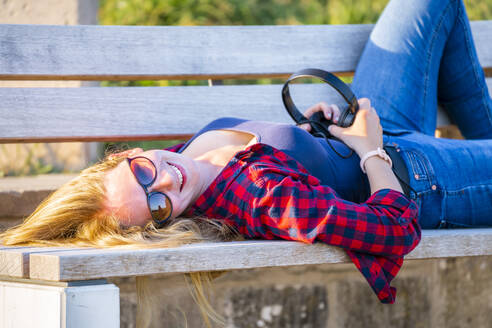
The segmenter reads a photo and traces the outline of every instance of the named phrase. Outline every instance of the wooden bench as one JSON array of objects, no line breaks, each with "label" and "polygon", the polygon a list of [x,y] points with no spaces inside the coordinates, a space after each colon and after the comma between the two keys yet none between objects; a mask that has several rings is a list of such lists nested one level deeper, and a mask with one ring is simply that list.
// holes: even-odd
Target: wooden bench
[{"label": "wooden bench", "polygon": [[[94,81],[117,80],[208,80],[213,85],[215,80],[255,78],[284,78],[300,68],[316,67],[348,76],[353,71],[373,25],[317,26],[152,27],[0,25],[0,80],[71,80]],[[26,247],[0,247],[0,325],[11,327],[119,327],[119,292],[117,287],[104,281],[107,277],[189,272],[209,270],[226,270],[325,263],[342,263],[350,261],[341,249],[321,244],[309,245],[284,241],[245,241],[239,242],[198,244],[168,249],[122,250],[40,248]],[[281,103],[281,84],[266,85],[234,85],[168,87],[0,88],[0,143],[172,139],[188,137],[214,118],[230,116],[279,122],[291,122]],[[422,242],[406,259],[419,259],[492,255],[492,229],[424,231]],[[492,76],[492,21],[472,22],[472,29],[481,62],[487,74]],[[295,85],[292,91],[300,107],[311,105],[327,90],[323,84]],[[330,93],[325,101],[337,102]],[[492,90],[492,79],[487,79],[488,87]]]}]

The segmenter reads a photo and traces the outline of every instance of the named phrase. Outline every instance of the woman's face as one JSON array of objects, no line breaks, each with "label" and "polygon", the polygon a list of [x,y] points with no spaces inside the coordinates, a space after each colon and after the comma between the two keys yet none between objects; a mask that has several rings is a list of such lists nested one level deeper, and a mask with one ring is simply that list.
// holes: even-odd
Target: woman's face
[{"label": "woman's face", "polygon": [[[161,150],[150,150],[145,152],[140,149],[135,149],[126,154],[130,158],[137,156],[142,156],[147,158],[153,162],[157,170],[157,175],[155,180],[152,185],[147,188],[148,192],[157,191],[161,192],[167,195],[171,201],[173,206],[173,210],[171,218],[175,218],[191,205],[193,200],[199,196],[200,188],[196,188],[200,185],[200,176],[197,163],[192,159],[184,155],[172,152]],[[113,213],[119,218],[121,223],[126,226],[144,225],[151,220],[151,215],[147,203],[147,197],[142,187],[137,181],[129,166],[128,161],[124,160],[115,168],[107,173],[105,181],[106,193],[106,209]],[[179,169],[183,177],[182,184],[176,169]]]}]

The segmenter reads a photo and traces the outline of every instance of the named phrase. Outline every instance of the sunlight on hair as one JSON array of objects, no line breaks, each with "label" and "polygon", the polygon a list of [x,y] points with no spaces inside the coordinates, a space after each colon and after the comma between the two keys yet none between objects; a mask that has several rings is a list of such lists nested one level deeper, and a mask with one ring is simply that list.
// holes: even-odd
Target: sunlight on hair
[{"label": "sunlight on hair", "polygon": [[[22,224],[11,228],[0,234],[0,240],[3,245],[78,247],[92,247],[107,248],[114,247],[130,249],[153,248],[170,248],[192,243],[208,241],[216,241],[238,239],[238,234],[229,227],[217,221],[206,218],[177,218],[164,227],[158,230],[151,221],[144,227],[137,226],[129,227],[123,227],[116,216],[106,212],[104,207],[105,195],[104,178],[106,173],[117,166],[125,158],[117,157],[106,159],[84,170],[75,178],[65,184],[43,201],[31,215],[26,218]],[[212,308],[205,294],[203,286],[209,287],[213,276],[209,273],[190,273],[191,280],[194,285],[192,294],[198,305],[208,327],[212,327],[208,318],[217,323],[223,323],[222,318]],[[151,301],[153,291],[148,288],[148,277],[136,277],[138,308],[138,328],[147,327],[149,323],[151,310],[155,303]]]},{"label": "sunlight on hair", "polygon": [[185,280],[192,296],[196,303],[199,304],[199,309],[207,327],[208,328],[212,327],[210,320],[211,320],[220,326],[225,326],[225,320],[220,314],[216,312],[212,306],[209,301],[209,296],[206,291],[211,292],[211,282],[214,278],[213,273],[209,272],[195,272],[189,274],[191,285],[186,277]]}]

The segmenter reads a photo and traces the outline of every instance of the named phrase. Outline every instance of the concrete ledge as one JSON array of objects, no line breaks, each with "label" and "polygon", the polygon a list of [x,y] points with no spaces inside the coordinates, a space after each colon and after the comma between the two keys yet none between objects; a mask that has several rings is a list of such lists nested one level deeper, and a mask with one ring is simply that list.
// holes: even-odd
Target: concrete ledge
[{"label": "concrete ledge", "polygon": [[43,175],[31,177],[9,177],[0,179],[0,218],[8,217],[13,218],[19,218],[29,215],[39,204],[46,197],[62,185],[77,176],[73,174],[53,174],[51,175]]}]

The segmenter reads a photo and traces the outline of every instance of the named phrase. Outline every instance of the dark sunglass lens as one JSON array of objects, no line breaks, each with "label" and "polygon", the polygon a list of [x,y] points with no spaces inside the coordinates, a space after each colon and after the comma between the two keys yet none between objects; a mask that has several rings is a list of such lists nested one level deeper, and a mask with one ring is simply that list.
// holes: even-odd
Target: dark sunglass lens
[{"label": "dark sunglass lens", "polygon": [[148,159],[144,158],[136,158],[131,161],[131,169],[140,184],[147,186],[152,182],[155,176],[155,168],[153,164]]},{"label": "dark sunglass lens", "polygon": [[161,193],[154,193],[149,196],[149,205],[151,212],[152,217],[155,221],[159,222],[168,218],[169,218],[172,212],[172,205],[168,197]]}]

